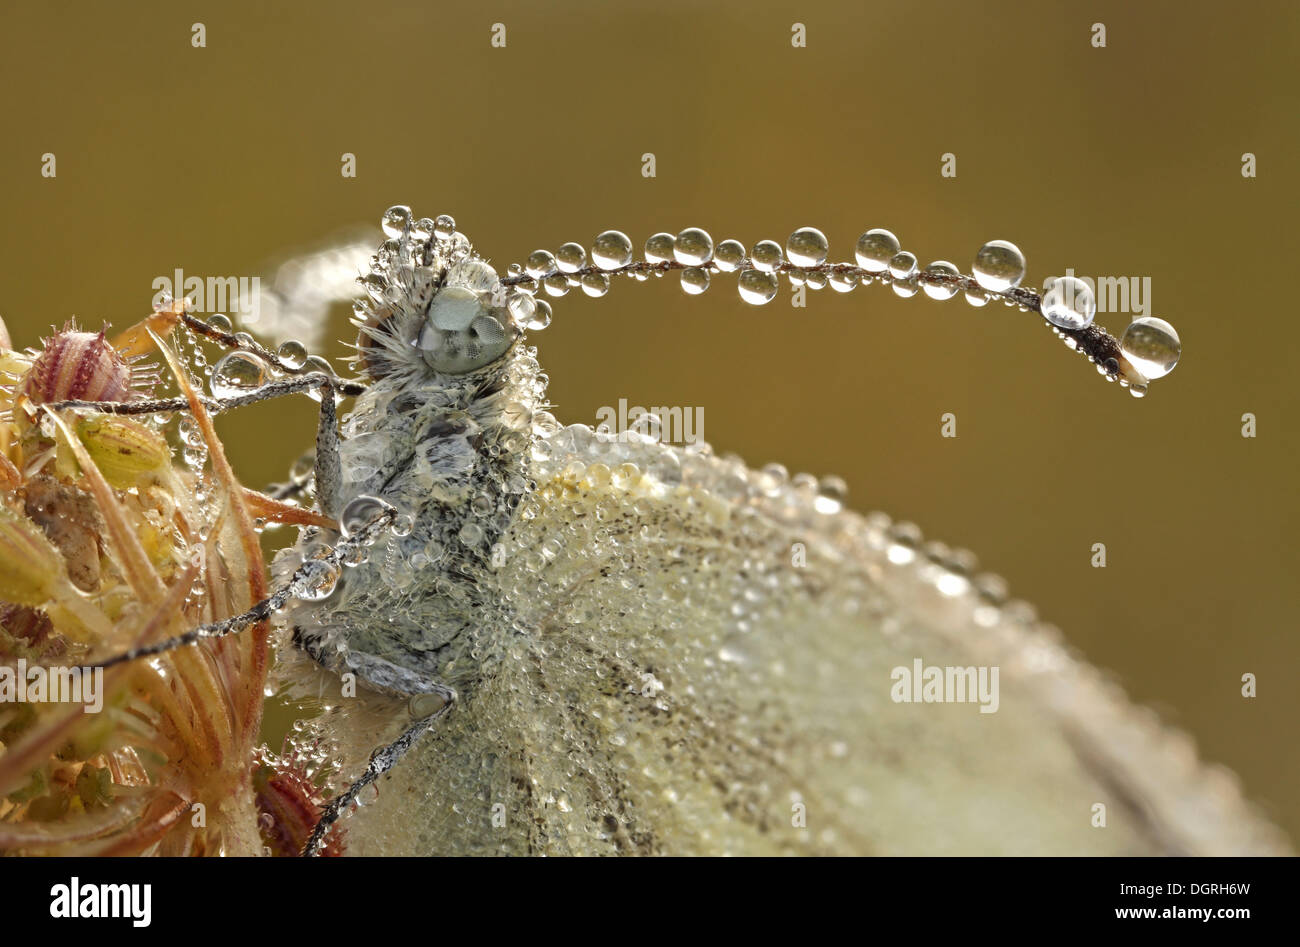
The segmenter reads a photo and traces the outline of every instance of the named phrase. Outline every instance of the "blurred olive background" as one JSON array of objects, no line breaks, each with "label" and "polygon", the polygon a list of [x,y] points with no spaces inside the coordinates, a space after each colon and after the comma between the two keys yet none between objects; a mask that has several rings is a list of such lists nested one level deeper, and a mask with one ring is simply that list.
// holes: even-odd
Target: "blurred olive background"
[{"label": "blurred olive background", "polygon": [[[1205,757],[1228,764],[1293,837],[1300,837],[1297,610],[1296,341],[1291,283],[1300,135],[1300,8],[1287,2],[1038,4],[749,2],[742,5],[557,3],[6,4],[1,14],[0,311],[20,347],[69,317],[124,326],[146,313],[158,275],[270,275],[270,264],[354,224],[376,225],[387,205],[410,203],[418,216],[449,213],[500,269],[537,249],[621,228],[635,240],[693,225],[749,244],[813,224],[830,236],[833,258],[850,259],[858,234],[887,226],[920,258],[968,265],[984,240],[1010,238],[1027,253],[1030,285],[1059,273],[1151,277],[1153,313],[1174,322],[1184,342],[1183,363],[1141,402],[1108,384],[1029,316],[1004,308],[897,298],[883,287],[747,308],[725,275],[701,298],[686,298],[673,280],[616,283],[608,299],[557,299],[554,325],[536,338],[561,420],[593,423],[602,404],[703,406],[706,436],[719,451],[847,478],[853,506],[916,521],[929,536],[972,549],[1098,664],[1199,739]],[[278,479],[312,439],[312,404],[263,404],[222,421],[237,468],[252,486]],[[1259,697],[1242,699],[1240,677],[1258,674]],[[958,438],[940,438],[942,413],[957,415]],[[1107,544],[1108,568],[1089,566],[1094,542]],[[1258,416],[1258,438],[1241,437],[1242,413]],[[792,23],[806,24],[808,48],[791,48]],[[1241,177],[1242,153],[1257,155],[1258,178]],[[342,153],[357,155],[357,178],[340,176]],[[1105,23],[1108,47],[1091,47],[1091,24]],[[1097,320],[1119,335],[1129,317],[1112,313]],[[57,155],[57,179],[40,177],[45,152]],[[956,154],[957,178],[939,175],[943,153]],[[191,48],[194,22],[206,24],[207,48]],[[494,22],[506,24],[506,48],[489,45]],[[643,153],[656,155],[657,177],[641,177]],[[346,337],[343,309],[330,338]]]}]

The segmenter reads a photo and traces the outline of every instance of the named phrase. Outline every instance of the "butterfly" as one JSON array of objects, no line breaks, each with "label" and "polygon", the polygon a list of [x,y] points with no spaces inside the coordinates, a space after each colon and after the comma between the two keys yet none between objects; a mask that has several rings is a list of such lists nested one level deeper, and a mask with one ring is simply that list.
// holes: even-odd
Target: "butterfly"
[{"label": "butterfly", "polygon": [[[321,402],[313,484],[317,514],[338,526],[310,525],[274,562],[271,595],[258,617],[275,612],[283,636],[278,679],[315,714],[299,724],[296,746],[337,769],[335,794],[304,847],[313,854],[342,823],[350,854],[1214,854],[1286,851],[1286,839],[1241,796],[1231,773],[1201,764],[1187,738],[1138,708],[962,554],[923,540],[913,526],[847,510],[841,484],[717,456],[705,445],[668,446],[647,430],[617,431],[561,424],[548,409],[543,369],[525,336],[551,321],[543,290],[580,286],[602,296],[613,279],[679,272],[689,292],[720,272],[737,271],[743,299],[770,301],[780,277],[848,288],[886,281],[900,294],[1002,300],[1045,315],[1066,344],[1137,395],[1174,365],[1178,337],[1165,322],[1117,340],[1091,322],[1085,287],[1039,295],[1020,287],[1024,258],[1003,240],[984,247],[972,278],[946,263],[921,270],[887,230],[864,233],[855,264],[825,262],[825,237],[804,227],[786,245],[718,246],[701,230],[651,237],[644,261],[632,261],[630,240],[614,230],[597,237],[591,256],[572,243],[499,277],[448,217],[414,219],[407,207],[384,214],[385,239],[360,282],[366,297],[355,305],[357,381],[346,381],[185,317],[190,327],[278,370],[285,381],[253,387],[242,400],[312,389]],[[251,613],[116,658],[123,661],[248,626]],[[340,424],[335,396],[356,397]],[[218,362],[213,379],[243,376]],[[320,273],[313,306],[328,298]],[[295,312],[288,295],[272,312]]]}]

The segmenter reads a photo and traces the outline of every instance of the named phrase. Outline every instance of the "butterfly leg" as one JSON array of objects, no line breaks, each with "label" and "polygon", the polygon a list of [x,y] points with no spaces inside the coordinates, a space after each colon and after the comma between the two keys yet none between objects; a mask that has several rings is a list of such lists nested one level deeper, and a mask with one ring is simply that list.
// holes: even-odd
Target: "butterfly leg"
[{"label": "butterfly leg", "polygon": [[[186,313],[179,318],[190,331],[211,341],[230,351],[242,351],[255,356],[271,366],[278,372],[302,377],[313,370],[287,366],[279,356],[246,335],[237,335],[225,331]],[[344,394],[358,394],[365,388],[361,383],[336,381],[344,388]]]},{"label": "butterfly leg", "polygon": [[341,462],[341,437],[338,426],[336,400],[333,394],[336,386],[323,374],[316,377],[326,378],[326,384],[321,393],[314,468],[316,501],[320,512],[326,516],[338,517],[342,479]]},{"label": "butterfly leg", "polygon": [[191,645],[203,639],[224,637],[238,633],[252,625],[266,620],[286,605],[295,595],[295,589],[317,583],[322,569],[341,569],[342,560],[353,544],[369,544],[394,521],[397,511],[386,504],[384,509],[356,532],[347,543],[340,543],[327,554],[317,559],[309,559],[300,566],[285,583],[279,586],[269,595],[244,612],[223,620],[198,626],[180,635],[134,649],[88,665],[87,668],[106,668]]},{"label": "butterfly leg", "polygon": [[365,771],[347,790],[333,798],[325,807],[302,853],[305,858],[318,855],[327,832],[364,788],[392,769],[424,732],[450,709],[455,699],[455,691],[439,685],[432,691],[416,695],[411,701],[412,713],[421,716],[392,743],[378,749],[372,753]]},{"label": "butterfly leg", "polygon": [[[205,407],[214,414],[288,395],[331,387],[336,395],[350,396],[365,392],[365,385],[333,378],[320,371],[300,376],[294,376],[273,381],[247,393],[221,398],[203,397],[202,401]],[[189,410],[189,402],[183,397],[134,401],[94,401],[68,400],[50,403],[44,406],[50,410],[78,409],[125,416],[140,416],[153,414],[182,412]]]},{"label": "butterfly leg", "polygon": [[[357,394],[365,390],[363,385],[338,379],[321,372],[313,372],[306,375],[290,377],[271,382],[247,393],[223,398],[203,398],[205,407],[214,414],[297,393],[320,391],[320,407],[316,454],[316,493],[323,514],[333,516],[337,513],[339,485],[341,480],[340,437],[338,429],[336,396]],[[69,400],[48,404],[49,410],[80,409],[120,415],[138,416],[188,410],[188,403],[184,397],[142,401],[114,402]]]}]

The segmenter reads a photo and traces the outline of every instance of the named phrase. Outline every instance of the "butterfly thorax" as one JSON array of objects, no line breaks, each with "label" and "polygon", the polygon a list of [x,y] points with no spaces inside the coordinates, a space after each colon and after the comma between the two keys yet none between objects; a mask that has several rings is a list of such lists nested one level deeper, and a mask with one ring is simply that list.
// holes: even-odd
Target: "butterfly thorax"
[{"label": "butterfly thorax", "polygon": [[[341,502],[363,494],[380,497],[411,518],[407,535],[385,534],[369,548],[366,560],[344,570],[335,591],[325,601],[296,603],[288,619],[296,643],[321,664],[340,672],[350,671],[372,688],[403,693],[424,692],[437,683],[464,691],[472,687],[501,649],[501,629],[510,627],[492,581],[502,549],[499,543],[522,497],[530,490],[529,462],[534,414],[543,401],[544,385],[533,350],[519,344],[504,358],[475,373],[456,375],[395,376],[375,381],[343,421]],[[337,541],[337,535],[304,536],[286,560],[295,567],[314,543]]]}]

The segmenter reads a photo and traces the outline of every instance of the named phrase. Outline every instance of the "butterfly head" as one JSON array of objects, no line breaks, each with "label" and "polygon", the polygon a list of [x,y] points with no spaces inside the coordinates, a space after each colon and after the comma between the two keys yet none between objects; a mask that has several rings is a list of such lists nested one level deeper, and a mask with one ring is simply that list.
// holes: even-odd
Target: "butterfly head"
[{"label": "butterfly head", "polygon": [[467,238],[457,231],[450,216],[413,221],[408,207],[390,207],[381,221],[387,238],[370,262],[370,272],[359,280],[368,295],[354,305],[354,323],[359,329],[357,364],[373,379],[400,373],[460,375],[478,371],[503,358],[522,334],[522,325],[512,316],[511,291],[505,287],[494,269],[474,251]]}]

